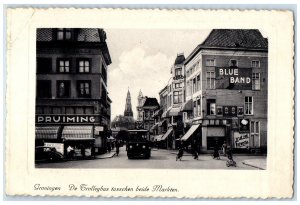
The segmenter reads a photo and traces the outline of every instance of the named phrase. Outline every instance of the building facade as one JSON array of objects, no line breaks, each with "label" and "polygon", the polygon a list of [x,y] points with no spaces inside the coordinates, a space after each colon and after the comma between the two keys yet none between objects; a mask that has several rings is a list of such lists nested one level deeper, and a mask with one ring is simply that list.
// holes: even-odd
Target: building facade
[{"label": "building facade", "polygon": [[215,146],[221,147],[224,142],[233,149],[240,152],[257,151],[266,152],[267,144],[267,111],[268,81],[268,43],[258,30],[243,30],[221,29],[213,29],[204,42],[195,48],[193,52],[188,56],[184,63],[185,81],[185,101],[182,107],[184,125],[189,128],[181,139],[186,142],[196,142],[199,146],[201,151],[205,152],[213,150]]},{"label": "building facade", "polygon": [[99,152],[104,151],[105,147],[105,141],[107,133],[110,128],[111,102],[107,90],[107,73],[108,65],[112,64],[106,41],[106,32],[102,29],[90,29],[86,28],[82,29],[62,28],[42,28],[37,30],[37,47],[36,88],[36,145],[48,144],[59,147],[62,153],[66,151],[66,147],[70,145],[74,147],[76,152],[83,147],[87,149],[87,155],[94,151]]},{"label": "building facade", "polygon": [[145,101],[142,107],[143,117],[143,129],[148,130],[151,136],[152,135],[153,137],[153,127],[155,124],[155,120],[153,116],[154,116],[155,111],[159,109],[159,104],[156,98],[149,97],[145,96]]}]

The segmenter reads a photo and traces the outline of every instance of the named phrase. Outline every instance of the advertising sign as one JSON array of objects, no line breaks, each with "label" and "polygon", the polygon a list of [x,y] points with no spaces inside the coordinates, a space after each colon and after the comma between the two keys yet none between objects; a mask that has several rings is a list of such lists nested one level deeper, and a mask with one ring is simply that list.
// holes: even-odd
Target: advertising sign
[{"label": "advertising sign", "polygon": [[36,124],[78,124],[90,124],[99,123],[100,121],[100,116],[96,115],[36,115],[36,120],[35,118]]},{"label": "advertising sign", "polygon": [[244,133],[234,132],[234,144],[235,148],[248,148],[249,146],[249,133]]},{"label": "advertising sign", "polygon": [[250,68],[240,68],[234,67],[236,68],[226,67],[228,68],[221,67],[217,67],[216,70],[216,88],[218,89],[222,89],[243,90],[252,90],[252,69]]},{"label": "advertising sign", "polygon": [[248,132],[249,134],[250,128],[250,120],[248,119],[240,119],[239,122],[240,132]]},{"label": "advertising sign", "polygon": [[223,106],[223,116],[225,116],[232,117],[237,116],[237,106]]}]

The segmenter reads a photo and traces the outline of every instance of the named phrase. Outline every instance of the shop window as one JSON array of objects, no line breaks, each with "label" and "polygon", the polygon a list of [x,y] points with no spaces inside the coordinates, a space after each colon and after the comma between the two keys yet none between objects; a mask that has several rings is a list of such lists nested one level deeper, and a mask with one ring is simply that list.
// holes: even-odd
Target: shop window
[{"label": "shop window", "polygon": [[70,81],[57,81],[57,97],[62,98],[66,97],[70,97]]},{"label": "shop window", "polygon": [[255,90],[260,90],[260,73],[252,73],[252,89]]},{"label": "shop window", "polygon": [[237,67],[238,65],[238,61],[234,59],[231,59],[229,63],[229,66],[232,67]]},{"label": "shop window", "polygon": [[252,60],[254,61],[251,61],[251,67],[254,68],[260,68],[260,61],[256,60]]},{"label": "shop window", "polygon": [[258,121],[251,121],[250,126],[250,134],[251,132],[250,141],[250,146],[253,147],[260,147],[260,122]]},{"label": "shop window", "polygon": [[90,71],[90,60],[88,59],[82,59],[78,61],[78,72],[81,73],[89,73]]},{"label": "shop window", "polygon": [[207,59],[206,62],[206,66],[215,66],[215,59]]},{"label": "shop window", "polygon": [[214,99],[207,99],[207,115],[216,115],[216,100]]},{"label": "shop window", "polygon": [[245,108],[245,115],[253,115],[253,97],[251,96],[245,96],[245,106],[244,104]]},{"label": "shop window", "polygon": [[57,31],[57,40],[71,40],[71,35],[72,37],[71,33],[71,29],[67,28],[58,28]]},{"label": "shop window", "polygon": [[174,91],[173,99],[173,103],[176,104],[182,103],[182,92],[180,91]]},{"label": "shop window", "polygon": [[50,58],[37,58],[37,74],[47,74],[52,72],[52,59]]},{"label": "shop window", "polygon": [[215,72],[213,71],[208,71],[207,74],[207,78],[206,85],[207,89],[215,89]]},{"label": "shop window", "polygon": [[58,59],[57,62],[57,69],[58,67],[57,72],[60,73],[69,73],[70,71],[70,60],[66,59]]},{"label": "shop window", "polygon": [[51,80],[37,80],[36,94],[37,98],[50,98],[52,97],[51,90]]},{"label": "shop window", "polygon": [[91,81],[77,81],[78,87],[78,96],[81,97],[90,97],[91,95]]}]

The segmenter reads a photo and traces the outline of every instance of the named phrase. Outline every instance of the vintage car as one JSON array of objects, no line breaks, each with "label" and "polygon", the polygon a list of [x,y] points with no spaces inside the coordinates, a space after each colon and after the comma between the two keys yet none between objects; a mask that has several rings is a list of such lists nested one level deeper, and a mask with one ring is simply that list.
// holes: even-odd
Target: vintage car
[{"label": "vintage car", "polygon": [[148,130],[128,130],[129,134],[126,146],[127,154],[128,159],[136,158],[140,158],[149,159],[151,156],[151,143],[148,139],[147,141],[148,134]]},{"label": "vintage car", "polygon": [[59,151],[58,153],[54,147],[44,146],[37,146],[35,149],[35,162],[53,162],[62,161],[64,160],[64,156]]}]

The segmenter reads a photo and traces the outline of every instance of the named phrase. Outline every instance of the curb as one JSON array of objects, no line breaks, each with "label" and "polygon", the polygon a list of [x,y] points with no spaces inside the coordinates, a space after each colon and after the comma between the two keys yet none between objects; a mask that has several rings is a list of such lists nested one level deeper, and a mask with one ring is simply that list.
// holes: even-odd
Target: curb
[{"label": "curb", "polygon": [[264,170],[266,169],[253,165],[243,162],[242,163],[242,164],[255,168],[262,170]]}]

